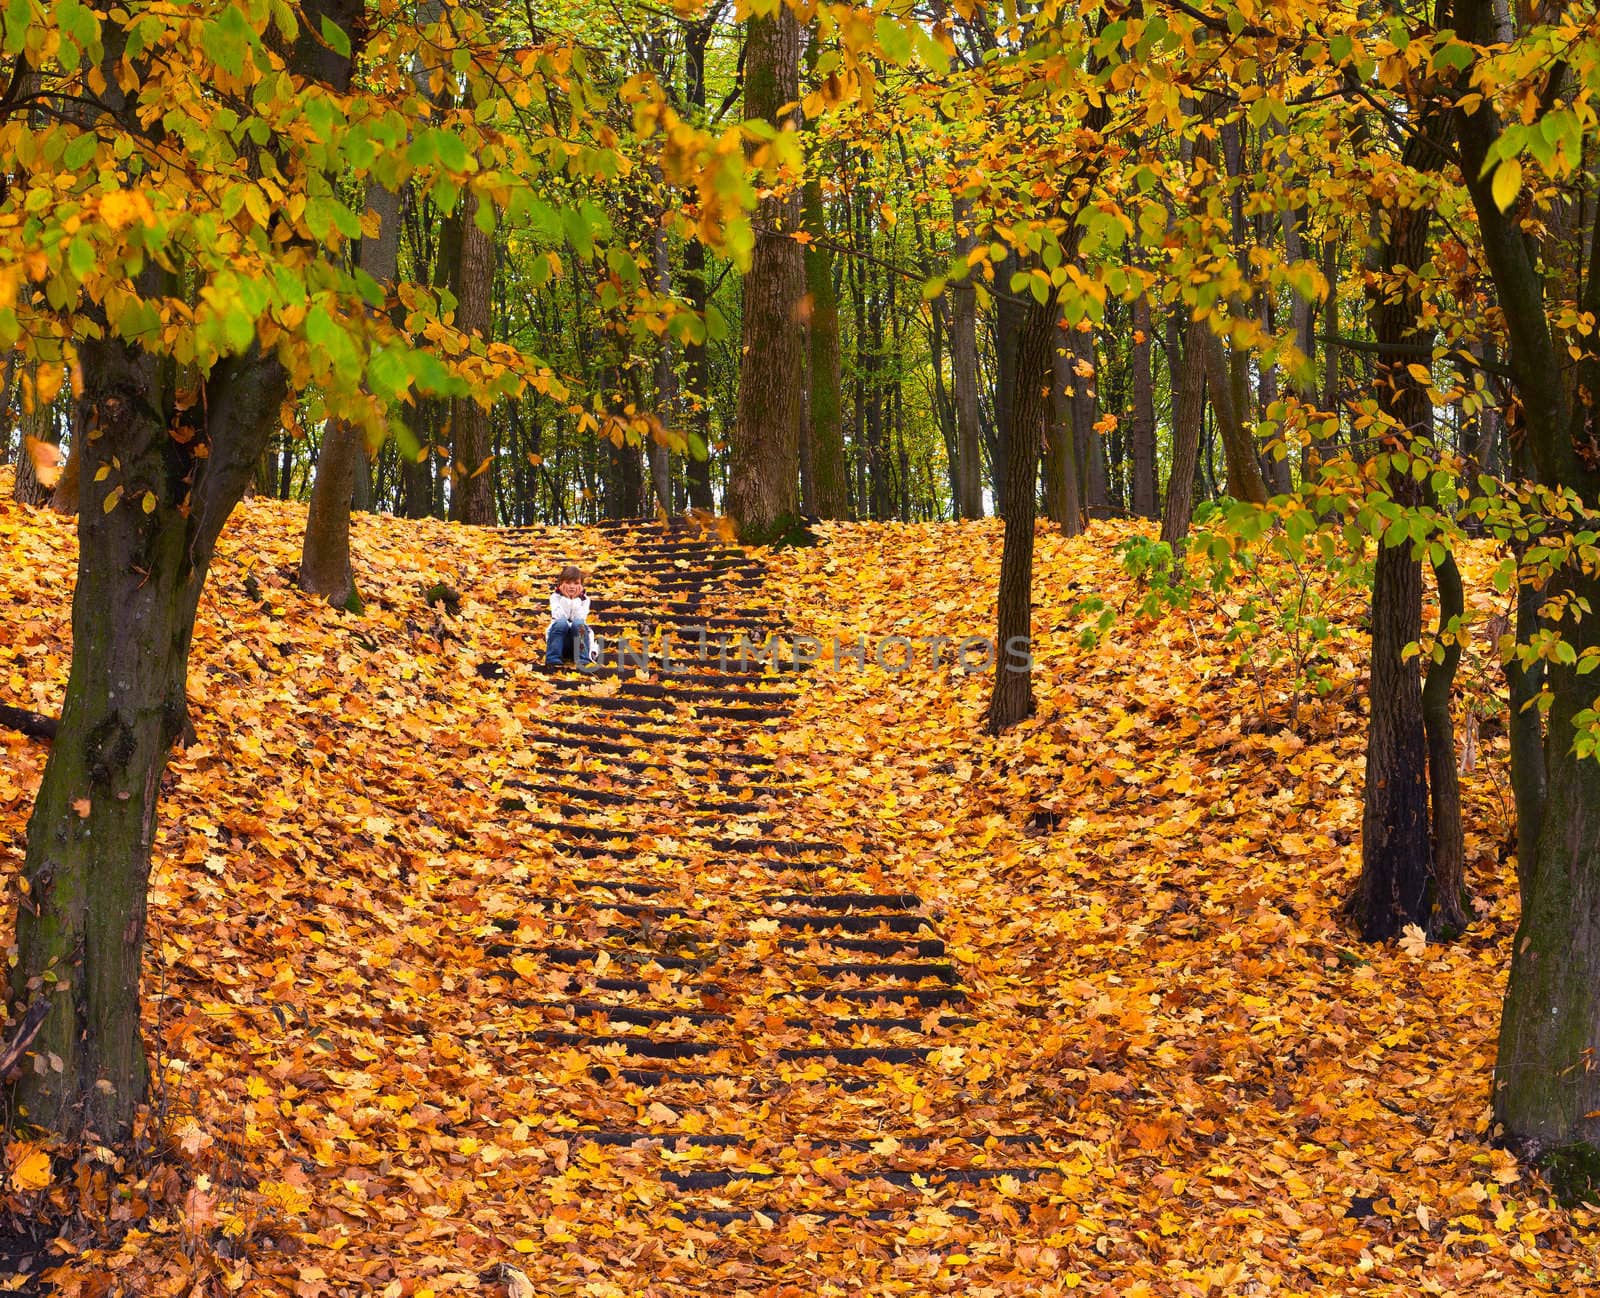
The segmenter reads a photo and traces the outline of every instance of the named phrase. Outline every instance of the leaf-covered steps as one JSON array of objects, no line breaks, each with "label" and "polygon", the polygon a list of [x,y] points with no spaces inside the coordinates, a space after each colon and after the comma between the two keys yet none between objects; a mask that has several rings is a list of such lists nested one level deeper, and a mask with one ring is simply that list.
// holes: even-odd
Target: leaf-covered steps
[{"label": "leaf-covered steps", "polygon": [[[784,635],[785,621],[762,580],[760,563],[724,542],[644,523],[605,529],[607,554],[591,566],[592,622],[599,636],[671,634],[671,653],[585,673],[557,673],[548,706],[528,725],[531,751],[582,757],[558,762],[531,779],[504,780],[523,829],[567,864],[569,889],[525,896],[516,915],[499,917],[485,938],[482,977],[499,980],[507,1015],[498,1048],[589,1086],[598,1113],[571,1113],[573,1149],[629,1160],[690,1230],[733,1233],[730,1243],[802,1218],[881,1232],[930,1211],[976,1220],[980,1204],[1025,1202],[1031,1183],[1048,1184],[1057,1171],[1024,1134],[991,1135],[987,1130],[918,1131],[907,1104],[916,1077],[943,1048],[960,1047],[973,1022],[970,992],[934,918],[916,894],[872,890],[872,845],[849,846],[799,830],[789,812],[812,794],[757,738],[783,723],[805,676],[768,663],[699,659],[683,651],[697,635]],[[777,1103],[787,1116],[771,1133],[735,1129],[731,1113],[768,1111]],[[506,563],[560,567],[532,541],[508,536]],[[546,610],[531,598],[507,611],[538,644]],[[759,1274],[760,1249],[740,1259]]]}]

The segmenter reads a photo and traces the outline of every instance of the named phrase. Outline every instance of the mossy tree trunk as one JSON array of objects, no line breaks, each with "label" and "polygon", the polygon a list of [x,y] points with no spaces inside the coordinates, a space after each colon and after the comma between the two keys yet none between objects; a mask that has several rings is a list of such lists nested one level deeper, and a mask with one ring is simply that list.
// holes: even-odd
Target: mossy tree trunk
[{"label": "mossy tree trunk", "polygon": [[[200,438],[181,445],[168,434],[171,409],[157,360],[119,343],[83,345],[86,507],[78,515],[80,557],[73,603],[73,658],[60,724],[30,821],[11,992],[20,1006],[44,996],[51,1005],[14,1098],[19,1119],[75,1136],[91,1131],[105,1141],[126,1137],[147,1084],[140,1035],[139,983],[145,924],[145,899],[161,774],[186,721],[185,680],[195,612],[215,542],[267,445],[284,393],[284,374],[275,360],[254,357],[221,363],[206,386],[211,435],[205,460],[194,457]],[[112,490],[121,493],[109,512],[103,505]]]},{"label": "mossy tree trunk", "polygon": [[[1600,1181],[1600,926],[1600,759],[1580,754],[1574,743],[1582,714],[1594,707],[1595,684],[1572,665],[1545,664],[1550,703],[1544,737],[1542,787],[1534,772],[1524,770],[1517,789],[1519,818],[1535,818],[1519,834],[1522,905],[1502,1018],[1493,1102],[1500,1133],[1511,1146],[1549,1166],[1565,1197],[1593,1196]],[[1512,377],[1523,411],[1523,451],[1540,482],[1575,492],[1591,509],[1600,503],[1600,474],[1586,454],[1600,426],[1593,394],[1600,393],[1600,360],[1591,351],[1573,363],[1550,315],[1576,294],[1578,310],[1600,313],[1600,211],[1591,206],[1585,266],[1561,266],[1541,259],[1559,255],[1526,236],[1521,201],[1502,211],[1492,191],[1492,169],[1485,165],[1502,129],[1492,105],[1479,103],[1455,112],[1463,178],[1478,218],[1484,255],[1506,321]],[[1568,566],[1545,589],[1545,616],[1576,601],[1600,604],[1600,577]],[[1458,0],[1454,25],[1463,39],[1483,47],[1497,39],[1499,20],[1493,0]],[[1559,629],[1578,657],[1600,644],[1600,623],[1587,616],[1562,618]],[[1519,633],[1536,618],[1532,598],[1519,602]]]},{"label": "mossy tree trunk", "polygon": [[[78,516],[79,560],[72,615],[73,657],[60,721],[29,823],[11,979],[12,1001],[23,1010],[43,999],[49,1007],[12,1095],[12,1118],[72,1137],[118,1142],[129,1136],[148,1082],[140,1031],[140,986],[148,879],[160,784],[173,743],[185,731],[187,666],[195,613],[218,536],[249,483],[277,423],[287,377],[276,359],[253,350],[218,362],[205,380],[206,426],[172,434],[179,422],[166,361],[123,342],[88,339],[79,346],[84,386],[79,407],[84,505]],[[290,72],[344,88],[350,63],[307,35],[289,58]],[[352,32],[360,0],[310,0],[303,8],[311,32],[324,18]],[[115,88],[106,94],[106,129],[117,129],[128,106]],[[107,65],[120,59],[122,32],[107,24]],[[140,286],[148,293],[163,289],[150,270]]]}]

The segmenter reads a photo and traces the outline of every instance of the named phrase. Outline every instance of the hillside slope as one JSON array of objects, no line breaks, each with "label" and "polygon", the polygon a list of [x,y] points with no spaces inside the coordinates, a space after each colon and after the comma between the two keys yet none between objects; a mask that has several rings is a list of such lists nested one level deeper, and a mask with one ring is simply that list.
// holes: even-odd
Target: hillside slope
[{"label": "hillside slope", "polygon": [[[1327,693],[1289,712],[1290,675],[1264,635],[1241,666],[1238,600],[1224,598],[1162,623],[1139,618],[1107,524],[1074,542],[1041,531],[1038,589],[1039,716],[1000,741],[979,735],[986,685],[916,644],[908,671],[831,660],[833,636],[984,636],[991,626],[999,525],[833,526],[820,546],[747,563],[715,543],[642,529],[496,532],[360,517],[354,538],[367,614],[352,619],[293,589],[302,509],[252,501],[225,536],[201,612],[189,689],[199,743],[174,757],[152,883],[148,1036],[160,1059],[147,1150],[129,1167],[87,1164],[77,1175],[120,1236],[57,1266],[59,1293],[399,1295],[499,1290],[489,1268],[515,1263],[540,1294],[1487,1294],[1581,1292],[1596,1285],[1596,1215],[1562,1212],[1487,1139],[1487,1086],[1515,903],[1505,781],[1490,712],[1496,670],[1480,653],[1463,670],[1485,737],[1467,786],[1469,871],[1480,920],[1460,944],[1362,949],[1335,918],[1358,861],[1361,643],[1355,632],[1331,642]],[[54,713],[65,679],[73,542],[70,523],[0,503],[0,701]],[[596,622],[679,628],[675,666],[582,678],[539,671],[548,585],[568,559],[595,570]],[[782,627],[823,641],[823,661],[805,672],[755,675],[694,655],[695,626],[733,633]],[[0,731],[0,882],[10,897],[45,745]],[[48,1187],[11,1190],[14,1214],[67,1203],[67,1168]],[[1079,642],[1097,594],[1121,612],[1097,648]],[[8,1165],[38,1175],[37,1147],[13,1139]],[[441,582],[461,596],[455,608],[425,598]]]}]

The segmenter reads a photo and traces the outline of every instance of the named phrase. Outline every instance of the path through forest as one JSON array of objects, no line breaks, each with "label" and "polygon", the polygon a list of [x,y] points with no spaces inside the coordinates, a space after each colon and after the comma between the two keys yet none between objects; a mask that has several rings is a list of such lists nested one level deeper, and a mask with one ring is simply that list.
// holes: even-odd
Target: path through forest
[{"label": "path through forest", "polygon": [[[538,1033],[521,1058],[557,1073],[582,1067],[599,1086],[592,1110],[571,1113],[571,1159],[580,1167],[604,1164],[624,1173],[612,1191],[619,1223],[638,1204],[666,1195],[681,1233],[641,1242],[635,1277],[607,1276],[632,1294],[650,1277],[696,1293],[763,1292],[786,1281],[811,1294],[841,1284],[837,1254],[876,1254],[886,1235],[914,1247],[882,1262],[911,1280],[919,1220],[947,1239],[954,1222],[1016,1222],[1027,1183],[1055,1172],[1026,1133],[1008,1129],[1003,1109],[965,1126],[926,1109],[915,1076],[936,1052],[959,1049],[975,1008],[922,897],[874,887],[873,846],[844,825],[830,838],[791,829],[807,791],[762,748],[761,737],[784,725],[797,674],[791,661],[773,670],[737,646],[785,630],[756,560],[692,530],[624,524],[589,584],[607,665],[590,676],[571,672],[536,744],[550,752],[556,773],[543,782],[505,782],[549,812],[535,822],[569,864],[570,888],[561,895],[526,899],[490,953],[507,963],[508,1019]],[[648,670],[612,665],[620,635],[656,640]],[[619,829],[607,812],[645,800],[651,813],[649,830]],[[670,768],[693,775],[695,788],[663,792],[659,777]],[[522,560],[513,532],[507,535],[507,562]],[[519,614],[539,624],[545,611],[530,604]]]}]

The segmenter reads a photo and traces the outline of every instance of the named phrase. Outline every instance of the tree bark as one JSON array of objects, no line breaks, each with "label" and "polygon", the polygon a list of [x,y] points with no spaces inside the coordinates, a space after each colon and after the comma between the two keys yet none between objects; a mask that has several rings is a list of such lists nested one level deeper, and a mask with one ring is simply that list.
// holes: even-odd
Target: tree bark
[{"label": "tree bark", "polygon": [[[324,429],[308,509],[299,577],[301,587],[309,593],[320,595],[336,606],[356,611],[361,606],[350,558],[350,516],[360,485],[366,481],[370,500],[369,465],[365,437],[359,429],[345,421],[330,418]],[[379,235],[361,242],[359,260],[360,268],[388,290],[398,275],[399,221],[399,192],[369,183],[366,200],[368,210],[379,215]]]},{"label": "tree bark", "polygon": [[1206,369],[1207,391],[1222,441],[1227,469],[1227,493],[1236,499],[1264,505],[1269,497],[1257,456],[1254,440],[1244,423],[1244,413],[1238,401],[1233,370],[1229,364],[1221,339],[1210,327],[1201,331],[1200,341]]},{"label": "tree bark", "polygon": [[[50,988],[50,1007],[13,1095],[15,1115],[70,1137],[116,1143],[128,1138],[148,1081],[140,1033],[140,983],[148,879],[160,781],[173,742],[186,725],[185,683],[194,616],[217,538],[265,452],[287,385],[282,365],[255,350],[216,363],[206,380],[204,428],[186,428],[182,441],[168,430],[177,419],[165,360],[118,340],[88,338],[80,344],[83,386],[78,427],[85,429],[84,508],[78,516],[79,562],[73,601],[73,657],[60,723],[29,823],[23,871],[28,887],[18,911],[11,988],[15,1003],[26,1006]],[[341,91],[348,83],[349,59],[333,57],[325,42],[301,39],[288,60],[291,75],[318,77]],[[324,18],[350,32],[360,9],[359,0],[308,0],[305,17],[314,32]],[[124,45],[123,30],[106,25],[106,65],[114,70]],[[113,71],[104,111],[117,118],[126,108]],[[157,271],[147,271],[141,287],[153,292]]]},{"label": "tree bark", "polygon": [[[671,426],[675,421],[677,410],[677,380],[670,337],[663,333],[656,359],[654,381],[657,415],[664,425]],[[662,440],[652,440],[647,447],[651,489],[658,510],[669,517],[673,512],[671,458],[668,445]],[[666,221],[668,210],[658,213],[652,233],[653,290],[664,299],[671,293],[671,263]],[[659,173],[654,176],[654,184],[660,185]]]},{"label": "tree bark", "polygon": [[[714,505],[710,473],[711,443],[710,420],[710,368],[706,342],[687,341],[684,348],[686,393],[689,406],[688,420],[692,437],[685,470],[689,504],[694,509],[711,510]],[[684,274],[687,298],[691,308],[704,318],[707,305],[707,285],[705,275],[705,247],[698,240],[690,239],[684,247]]]},{"label": "tree bark", "polygon": [[[711,445],[710,422],[710,369],[706,343],[703,339],[684,343],[685,380],[691,447],[684,466],[689,507],[709,511],[714,507],[710,469]],[[717,20],[716,12],[684,27],[685,99],[698,122],[706,106],[706,50]],[[704,320],[708,303],[705,246],[693,237],[684,243],[683,270],[688,305]]]},{"label": "tree bark", "polygon": [[1132,323],[1134,331],[1131,353],[1133,404],[1130,443],[1132,466],[1131,504],[1133,513],[1140,518],[1153,519],[1159,518],[1156,471],[1156,427],[1152,365],[1152,324],[1149,300],[1142,293],[1132,304]]},{"label": "tree bark", "polygon": [[[1458,937],[1468,925],[1463,829],[1456,747],[1451,710],[1452,693],[1462,648],[1453,638],[1443,646],[1443,658],[1430,663],[1422,689],[1422,708],[1428,752],[1428,779],[1431,805],[1434,900],[1431,931],[1443,937]],[[1465,616],[1464,586],[1453,555],[1447,554],[1433,566],[1439,598],[1438,635],[1446,636],[1452,620]]]},{"label": "tree bark", "polygon": [[1003,516],[1009,511],[1010,466],[1009,439],[1014,425],[1018,370],[1017,357],[1021,331],[1027,308],[1025,301],[1004,288],[1017,265],[1013,256],[996,266],[997,291],[994,296],[994,326],[995,380],[992,405],[996,434],[993,482],[996,514]]},{"label": "tree bark", "polygon": [[[769,542],[792,526],[797,512],[798,449],[796,443],[804,339],[799,310],[805,284],[802,247],[789,236],[801,226],[798,193],[779,190],[762,199],[753,218],[755,244],[750,271],[744,281],[743,341],[737,414],[731,444],[728,509],[744,538],[757,543]],[[781,130],[790,124],[780,110],[798,99],[799,36],[796,15],[782,4],[772,16],[750,16],[746,49],[745,113],[748,119],[761,119]]]},{"label": "tree bark", "polygon": [[1044,467],[1044,494],[1047,517],[1059,525],[1065,536],[1077,536],[1083,532],[1083,522],[1071,396],[1073,355],[1068,349],[1066,334],[1057,328],[1052,339],[1050,409]]},{"label": "tree bark", "polygon": [[[495,521],[495,505],[489,468],[491,459],[489,410],[472,397],[453,398],[451,409],[452,459],[450,516],[453,521],[491,527]],[[461,201],[459,253],[453,288],[457,300],[456,327],[486,343],[490,340],[493,249],[490,237],[480,228],[474,216],[478,209],[478,197],[468,190]]]},{"label": "tree bark", "polygon": [[1034,703],[1029,665],[1017,651],[1031,649],[1031,587],[1035,516],[1035,483],[1040,437],[1049,409],[1049,390],[1052,384],[1051,351],[1057,316],[1053,307],[1030,303],[1017,334],[1015,399],[1012,427],[1005,443],[1006,509],[999,589],[994,686],[987,715],[988,732],[997,735],[1033,713]]},{"label": "tree bark", "polygon": [[[1419,663],[1402,657],[1404,647],[1421,639],[1421,563],[1408,536],[1396,546],[1382,539],[1375,568],[1371,612],[1370,708],[1364,797],[1362,874],[1348,910],[1366,940],[1385,939],[1413,924],[1429,929],[1436,900],[1433,827],[1429,811],[1428,752]],[[1432,332],[1423,325],[1420,293],[1395,289],[1391,281],[1427,264],[1431,210],[1394,206],[1387,211],[1387,239],[1373,258],[1369,311],[1379,348],[1426,347]],[[1385,448],[1400,451],[1431,432],[1434,408],[1426,387],[1411,374],[1405,355],[1379,351],[1374,392],[1391,424]],[[1391,499],[1408,510],[1423,503],[1423,493],[1408,469],[1389,468],[1386,476]],[[1435,168],[1438,161],[1413,141],[1403,159],[1412,168]],[[1425,116],[1418,135],[1430,138],[1448,129],[1448,120],[1432,112]]]},{"label": "tree bark", "polygon": [[13,498],[21,504],[38,507],[50,501],[53,487],[44,485],[38,475],[34,456],[29,447],[29,438],[38,443],[54,446],[57,442],[49,403],[38,401],[34,386],[41,362],[34,362],[29,368],[31,381],[24,391],[29,394],[29,401],[22,407],[21,436],[13,483]]},{"label": "tree bark", "polygon": [[1177,550],[1184,545],[1192,516],[1194,486],[1203,426],[1206,371],[1201,335],[1210,329],[1204,321],[1190,321],[1181,350],[1181,357],[1173,366],[1173,452],[1160,538]]},{"label": "tree bark", "polygon": [[[1523,896],[1501,1026],[1493,1098],[1495,1118],[1510,1145],[1547,1165],[1564,1199],[1592,1198],[1600,1181],[1600,1070],[1592,1066],[1600,1045],[1600,763],[1573,746],[1580,714],[1593,706],[1595,686],[1571,664],[1545,663],[1550,702],[1544,742],[1544,786],[1532,858],[1518,864]],[[1600,391],[1600,365],[1591,354],[1572,364],[1548,313],[1559,309],[1563,293],[1548,282],[1536,242],[1524,232],[1520,202],[1501,212],[1484,165],[1501,130],[1490,103],[1480,103],[1474,112],[1456,110],[1462,177],[1477,215],[1484,254],[1506,322],[1513,381],[1523,409],[1524,451],[1540,482],[1576,492],[1590,509],[1600,502],[1600,472],[1585,457],[1597,430],[1593,407],[1574,393]],[[1491,0],[1458,0],[1455,25],[1464,40],[1484,46],[1496,38],[1497,20]],[[1545,594],[1600,605],[1600,579],[1563,570]],[[1588,616],[1563,619],[1561,634],[1580,662],[1590,648],[1600,648],[1600,624]],[[1589,234],[1591,261],[1578,309],[1600,312],[1600,223]],[[1534,793],[1531,778],[1518,791],[1519,816]]]},{"label": "tree bark", "polygon": [[[966,520],[984,517],[981,448],[982,434],[979,419],[979,383],[976,332],[976,289],[969,275],[951,287],[951,351],[952,387],[956,418],[958,515]],[[974,242],[970,224],[970,204],[958,197],[953,202],[956,256],[964,258],[970,253]]]},{"label": "tree bark", "polygon": [[841,390],[841,362],[837,295],[833,284],[833,257],[826,245],[826,223],[820,180],[813,175],[806,181],[803,192],[803,219],[811,240],[804,248],[805,282],[811,308],[808,329],[809,365],[809,406],[808,417],[816,511],[823,518],[840,519],[849,517],[849,489],[844,453]]}]

